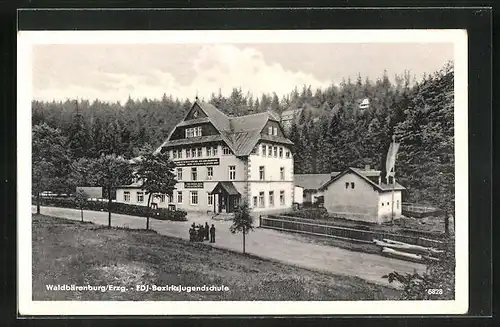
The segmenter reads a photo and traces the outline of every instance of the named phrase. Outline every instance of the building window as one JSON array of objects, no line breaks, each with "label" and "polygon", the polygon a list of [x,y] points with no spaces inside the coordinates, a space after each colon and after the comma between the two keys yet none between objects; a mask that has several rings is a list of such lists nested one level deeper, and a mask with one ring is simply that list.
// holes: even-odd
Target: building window
[{"label": "building window", "polygon": [[203,156],[202,153],[202,148],[198,148],[197,151],[197,153],[198,157],[202,157]]},{"label": "building window", "polygon": [[279,150],[279,158],[283,158],[283,147],[280,147]]},{"label": "building window", "polygon": [[173,150],[173,154],[172,152],[173,156],[172,155],[173,159],[177,159],[177,150]]},{"label": "building window", "polygon": [[164,203],[165,201],[165,195],[163,194],[158,194],[159,201],[160,203]]},{"label": "building window", "polygon": [[202,136],[202,130],[201,125],[200,127],[188,128],[185,132],[186,138],[189,138]]},{"label": "building window", "polygon": [[128,191],[124,191],[124,202],[130,202],[130,192]]},{"label": "building window", "polygon": [[183,156],[183,153],[182,155],[183,151],[184,150],[180,149],[178,151],[178,157],[180,160]]},{"label": "building window", "polygon": [[229,166],[229,180],[235,180],[236,174],[236,167],[234,166]]},{"label": "building window", "polygon": [[211,157],[212,155],[212,147],[207,147],[206,149],[207,157]]},{"label": "building window", "polygon": [[196,181],[197,179],[197,169],[196,167],[192,167],[191,170],[191,179],[192,181]]},{"label": "building window", "polygon": [[191,195],[190,200],[191,200],[190,204],[193,205],[197,205],[198,203],[198,191],[190,191]]},{"label": "building window", "polygon": [[275,146],[273,147],[274,157],[277,157],[278,155],[278,153],[277,146]]},{"label": "building window", "polygon": [[264,192],[259,192],[259,207],[265,207],[264,200]]},{"label": "building window", "polygon": [[390,204],[390,202],[387,202],[387,206],[391,205]]},{"label": "building window", "polygon": [[260,166],[259,169],[259,179],[261,180],[265,180],[265,168],[264,166]]},{"label": "building window", "polygon": [[214,147],[213,150],[213,156],[217,156],[218,151],[218,147]]},{"label": "building window", "polygon": [[210,180],[213,178],[213,167],[207,167],[207,179]]},{"label": "building window", "polygon": [[226,155],[230,155],[231,153],[231,149],[230,151],[229,147],[224,147],[223,150],[223,154]]},{"label": "building window", "polygon": [[383,201],[381,204],[382,208],[384,205]]},{"label": "building window", "polygon": [[168,201],[169,203],[173,203],[174,202],[173,199],[173,195],[168,195]]},{"label": "building window", "polygon": [[281,180],[285,180],[285,169],[284,167],[280,167],[280,178]]},{"label": "building window", "polygon": [[269,191],[269,206],[274,206],[274,191]]},{"label": "building window", "polygon": [[251,154],[258,154],[258,147],[257,146],[253,148],[251,152]]},{"label": "building window", "polygon": [[257,207],[258,199],[257,201],[257,196],[254,196],[253,199],[253,207]]},{"label": "building window", "polygon": [[181,168],[177,168],[177,180],[180,181],[182,180],[182,175],[183,169]]},{"label": "building window", "polygon": [[191,153],[190,149],[186,149],[186,158],[190,158],[191,157]]},{"label": "building window", "polygon": [[355,185],[355,183],[353,182],[351,182],[351,188],[354,189]]},{"label": "building window", "polygon": [[286,152],[286,157],[287,159],[290,158],[290,152],[288,149]]},{"label": "building window", "polygon": [[271,157],[272,155],[272,146],[269,145],[268,148],[268,156]]},{"label": "building window", "polygon": [[192,157],[195,158],[196,158],[198,153],[196,148],[193,148],[192,151]]},{"label": "building window", "polygon": [[268,128],[268,134],[271,135],[273,134],[273,128],[274,127],[270,126]]},{"label": "building window", "polygon": [[345,186],[347,190],[349,186],[349,182],[346,182],[345,185]]},{"label": "building window", "polygon": [[267,146],[266,145],[262,145],[262,156],[266,156]]},{"label": "building window", "polygon": [[177,194],[177,203],[180,204],[183,202],[183,196],[182,191],[178,191]]},{"label": "building window", "polygon": [[137,202],[142,203],[144,200],[144,193],[142,192],[137,192]]},{"label": "building window", "polygon": [[207,201],[208,205],[213,205],[213,196],[212,194],[208,194]]},{"label": "building window", "polygon": [[285,192],[286,191],[282,190],[280,192],[280,203],[281,205],[285,205]]},{"label": "building window", "polygon": [[273,127],[273,135],[277,136],[277,127]]}]

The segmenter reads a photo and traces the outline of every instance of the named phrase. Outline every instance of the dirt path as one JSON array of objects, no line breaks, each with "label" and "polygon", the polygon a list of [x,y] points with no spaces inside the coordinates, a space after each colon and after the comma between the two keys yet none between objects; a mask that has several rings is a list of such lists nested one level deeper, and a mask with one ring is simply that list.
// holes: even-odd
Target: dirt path
[{"label": "dirt path", "polygon": [[[257,228],[247,235],[246,252],[258,256],[309,269],[324,271],[335,274],[356,276],[372,282],[388,286],[395,286],[380,277],[390,272],[395,271],[402,273],[410,273],[414,271],[421,272],[425,271],[425,265],[366,253],[350,251],[345,249],[317,244],[301,242],[292,235],[268,229]],[[233,235],[229,231],[230,222],[210,220],[208,216],[196,213],[188,213],[186,222],[161,221],[150,219],[150,228],[161,234],[185,239],[189,238],[188,231],[189,227],[193,222],[214,224],[216,228],[216,242],[213,246],[242,252],[242,234]],[[146,218],[117,214],[112,214],[112,226],[134,228],[145,228]],[[50,207],[41,207],[41,213],[51,216],[76,220],[80,220],[80,210]],[[108,212],[84,211],[84,220],[103,225],[108,225]],[[32,205],[32,212],[36,213],[36,207]]]}]

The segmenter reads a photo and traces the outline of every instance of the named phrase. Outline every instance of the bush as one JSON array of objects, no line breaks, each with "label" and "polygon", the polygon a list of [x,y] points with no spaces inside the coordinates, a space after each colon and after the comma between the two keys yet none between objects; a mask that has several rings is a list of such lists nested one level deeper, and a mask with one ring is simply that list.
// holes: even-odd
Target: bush
[{"label": "bush", "polygon": [[328,219],[328,213],[326,209],[324,208],[305,208],[303,209],[286,213],[285,215],[293,217],[303,218],[310,219]]},{"label": "bush", "polygon": [[[132,215],[146,217],[149,213],[151,218],[160,220],[181,221],[187,221],[186,212],[182,210],[170,210],[163,208],[154,209],[144,206],[126,204],[113,202],[111,205],[111,212],[114,213]],[[43,198],[45,199],[40,199],[43,206],[47,206],[67,208],[80,209],[76,204],[73,198]],[[88,200],[83,206],[83,210],[102,211],[108,211],[108,201],[92,201]],[[36,204],[36,199],[32,199],[32,204]]]}]

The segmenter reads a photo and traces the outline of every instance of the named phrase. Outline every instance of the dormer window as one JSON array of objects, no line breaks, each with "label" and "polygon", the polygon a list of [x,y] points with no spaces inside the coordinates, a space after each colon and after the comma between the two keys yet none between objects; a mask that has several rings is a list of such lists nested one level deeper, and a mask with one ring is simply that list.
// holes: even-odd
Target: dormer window
[{"label": "dormer window", "polygon": [[268,128],[268,133],[269,135],[273,135],[273,128],[274,127],[270,126]]},{"label": "dormer window", "polygon": [[273,135],[277,136],[277,127],[273,127]]},{"label": "dormer window", "polygon": [[202,127],[200,126],[192,128],[187,128],[185,131],[186,138],[198,137],[202,136]]}]

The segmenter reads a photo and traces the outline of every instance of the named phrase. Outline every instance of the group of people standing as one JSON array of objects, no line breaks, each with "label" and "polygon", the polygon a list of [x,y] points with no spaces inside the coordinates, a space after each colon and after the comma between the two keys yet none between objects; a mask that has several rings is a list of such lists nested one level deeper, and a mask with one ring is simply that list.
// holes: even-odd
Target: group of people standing
[{"label": "group of people standing", "polygon": [[210,228],[208,224],[206,221],[204,226],[200,224],[200,225],[196,226],[195,223],[192,224],[189,230],[190,241],[198,242],[202,242],[205,240],[209,240],[210,238],[210,243],[215,243],[215,228],[213,224]]}]

